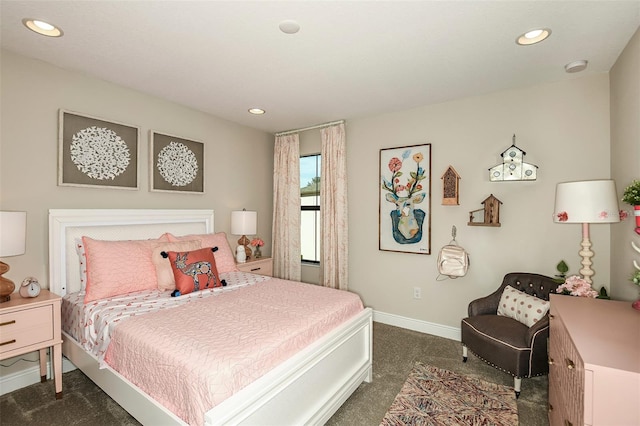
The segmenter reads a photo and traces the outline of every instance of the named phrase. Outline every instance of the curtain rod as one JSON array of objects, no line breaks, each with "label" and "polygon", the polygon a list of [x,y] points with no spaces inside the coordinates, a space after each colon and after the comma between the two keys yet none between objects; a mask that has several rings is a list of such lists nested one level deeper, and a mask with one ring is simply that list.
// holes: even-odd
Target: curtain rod
[{"label": "curtain rod", "polygon": [[291,130],[275,133],[275,136],[282,136],[286,135],[314,129],[327,127],[339,124],[343,124],[346,120],[340,120],[336,121],[330,122],[325,123],[303,128]]}]

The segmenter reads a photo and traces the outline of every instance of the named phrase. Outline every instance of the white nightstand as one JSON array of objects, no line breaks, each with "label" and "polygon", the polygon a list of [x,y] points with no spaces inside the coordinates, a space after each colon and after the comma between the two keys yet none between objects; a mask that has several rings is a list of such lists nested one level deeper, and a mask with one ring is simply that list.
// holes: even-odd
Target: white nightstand
[{"label": "white nightstand", "polygon": [[244,263],[237,263],[237,267],[240,271],[253,273],[263,275],[269,276],[273,276],[273,262],[271,257],[264,257],[257,259],[251,259]]},{"label": "white nightstand", "polygon": [[56,399],[62,399],[62,360],[61,317],[61,298],[47,290],[43,289],[37,298],[22,298],[17,293],[11,294],[11,300],[0,304],[0,361],[9,358],[38,350],[40,359],[40,373],[42,382],[46,381],[46,349],[52,346],[52,373],[55,383]]}]

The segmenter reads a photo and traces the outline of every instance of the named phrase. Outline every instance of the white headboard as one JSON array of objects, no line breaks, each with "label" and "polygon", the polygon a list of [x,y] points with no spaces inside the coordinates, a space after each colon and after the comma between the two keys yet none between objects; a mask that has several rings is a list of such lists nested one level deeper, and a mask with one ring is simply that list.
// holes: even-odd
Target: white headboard
[{"label": "white headboard", "polygon": [[105,240],[128,240],[158,238],[165,232],[170,232],[175,235],[214,233],[214,210],[191,210],[101,209],[51,209],[49,213],[49,290],[63,297],[68,292],[80,291],[80,275],[79,262],[75,247],[75,239],[84,236]]}]

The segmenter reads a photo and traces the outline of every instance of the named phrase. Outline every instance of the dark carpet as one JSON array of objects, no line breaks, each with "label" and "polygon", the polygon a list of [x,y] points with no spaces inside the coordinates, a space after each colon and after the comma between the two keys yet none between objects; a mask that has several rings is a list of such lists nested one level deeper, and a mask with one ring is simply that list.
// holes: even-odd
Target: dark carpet
[{"label": "dark carpet", "polygon": [[[513,387],[512,377],[495,369],[470,354],[467,364],[462,362],[461,343],[452,340],[381,324],[374,322],[374,363],[372,383],[363,383],[328,422],[328,426],[358,426],[379,425],[416,363],[419,362],[497,384]],[[78,370],[63,374],[63,399],[55,400],[53,381],[35,384],[0,397],[0,425],[48,425],[53,426],[136,425],[140,424]],[[520,426],[548,426],[547,409],[547,376],[522,380],[522,392],[517,402]]]}]

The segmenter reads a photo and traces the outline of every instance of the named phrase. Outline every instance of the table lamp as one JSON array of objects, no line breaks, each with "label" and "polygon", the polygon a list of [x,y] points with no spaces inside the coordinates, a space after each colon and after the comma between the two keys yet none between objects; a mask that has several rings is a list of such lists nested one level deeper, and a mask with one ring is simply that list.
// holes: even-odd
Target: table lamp
[{"label": "table lamp", "polygon": [[247,260],[250,259],[251,253],[251,249],[247,246],[250,242],[246,235],[255,235],[257,231],[257,212],[244,209],[241,211],[232,211],[231,220],[231,233],[234,235],[241,235],[241,237],[238,241],[239,246],[244,246]]},{"label": "table lamp", "polygon": [[591,267],[594,253],[591,249],[592,244],[589,235],[589,224],[606,223],[615,223],[620,221],[617,195],[614,180],[593,180],[585,181],[558,183],[556,189],[554,217],[554,223],[582,223],[582,236],[581,249],[578,254],[582,257],[580,273],[587,283],[592,284],[592,277],[595,273]]},{"label": "table lamp", "polygon": [[[0,258],[21,255],[25,253],[26,239],[26,212],[18,212],[0,211]],[[10,280],[2,276],[4,273],[8,272],[10,268],[8,264],[0,261],[0,303],[9,301],[11,295],[15,289],[15,284]]]}]

